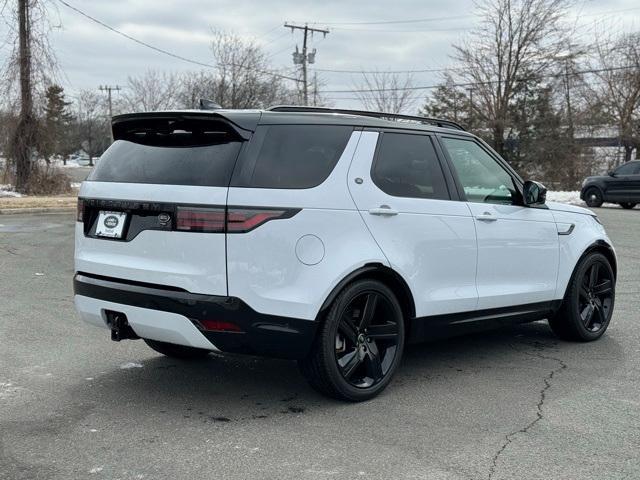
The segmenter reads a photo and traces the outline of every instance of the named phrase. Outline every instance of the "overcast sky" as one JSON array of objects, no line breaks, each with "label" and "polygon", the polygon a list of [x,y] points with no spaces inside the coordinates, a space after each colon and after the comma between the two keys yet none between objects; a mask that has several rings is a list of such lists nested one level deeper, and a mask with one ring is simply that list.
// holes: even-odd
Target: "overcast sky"
[{"label": "overcast sky", "polygon": [[[293,70],[291,54],[297,44],[301,46],[301,32],[292,33],[282,25],[286,21],[317,23],[319,27],[328,27],[331,33],[325,37],[315,35],[310,46],[317,48],[316,67],[322,69],[371,70],[434,69],[450,65],[451,44],[461,40],[475,24],[472,0],[174,0],[64,0],[69,4],[113,27],[152,45],[201,62],[213,63],[210,46],[212,28],[226,30],[254,39],[271,55],[274,67]],[[82,88],[97,88],[100,84],[125,85],[128,76],[141,74],[147,69],[174,70],[194,70],[200,67],[160,54],[126,39],[87,19],[56,0],[48,0],[58,6],[54,23],[60,22],[60,28],[54,31],[52,41],[60,66],[62,83],[70,94]],[[578,37],[585,41],[591,39],[595,28],[610,28],[616,31],[636,31],[640,29],[640,3],[636,0],[577,0],[568,19],[576,24]],[[358,74],[318,72],[327,90],[353,89],[359,80]],[[430,85],[439,80],[439,73],[414,73],[414,85]],[[327,94],[337,106],[357,106],[358,102],[351,100],[337,100],[354,94]],[[407,21],[412,22],[381,24],[363,24],[358,22]]]}]

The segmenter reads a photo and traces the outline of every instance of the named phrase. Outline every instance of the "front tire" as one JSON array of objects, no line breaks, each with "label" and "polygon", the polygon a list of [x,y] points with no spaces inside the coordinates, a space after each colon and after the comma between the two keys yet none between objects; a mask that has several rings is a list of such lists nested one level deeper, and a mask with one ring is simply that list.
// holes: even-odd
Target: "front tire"
[{"label": "front tire", "polygon": [[313,388],[326,395],[342,400],[357,402],[371,399],[380,393],[390,382],[401,360],[405,340],[404,323],[402,310],[393,292],[383,283],[373,280],[358,280],[348,285],[335,299],[320,326],[318,334],[309,356],[303,360],[299,361],[300,369]]},{"label": "front tire", "polygon": [[197,359],[206,357],[211,352],[208,350],[174,344],[148,339],[143,339],[148,346],[155,351],[171,358],[186,359]]},{"label": "front tire", "polygon": [[549,321],[550,327],[557,336],[565,340],[586,342],[599,339],[605,332],[610,322],[613,312],[615,296],[615,277],[608,259],[600,253],[591,253],[580,261],[570,282],[561,308]]},{"label": "front tire", "polygon": [[637,205],[636,203],[628,202],[621,202],[620,205],[623,209],[632,209]]},{"label": "front tire", "polygon": [[603,197],[601,191],[597,188],[593,187],[588,189],[585,193],[584,198],[586,203],[588,207],[597,208],[603,205]]}]

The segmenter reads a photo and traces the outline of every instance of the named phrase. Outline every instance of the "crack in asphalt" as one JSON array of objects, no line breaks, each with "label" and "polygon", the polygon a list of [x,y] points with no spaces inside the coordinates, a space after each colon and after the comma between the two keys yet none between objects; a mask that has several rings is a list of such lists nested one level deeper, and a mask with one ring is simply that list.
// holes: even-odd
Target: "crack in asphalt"
[{"label": "crack in asphalt", "polygon": [[[489,471],[488,480],[492,480],[497,468],[500,457],[509,446],[515,439],[518,434],[525,434],[540,421],[544,418],[543,408],[546,398],[547,392],[551,387],[553,378],[563,370],[568,368],[564,361],[558,358],[549,356],[536,352],[524,352],[512,346],[515,350],[525,354],[547,360],[551,360],[556,362],[560,365],[551,371],[543,378],[544,386],[539,392],[539,399],[536,406],[536,418],[524,426],[505,435],[505,441],[492,458],[492,463]],[[533,347],[539,350],[543,349],[545,345],[536,342]]]}]

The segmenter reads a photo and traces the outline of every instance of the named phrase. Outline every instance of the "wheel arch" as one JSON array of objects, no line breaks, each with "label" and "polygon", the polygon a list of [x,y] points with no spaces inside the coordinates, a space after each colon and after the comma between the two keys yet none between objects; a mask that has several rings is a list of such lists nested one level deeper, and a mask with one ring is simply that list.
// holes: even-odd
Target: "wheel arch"
[{"label": "wheel arch", "polygon": [[614,279],[617,279],[617,260],[612,246],[604,240],[596,240],[585,249],[574,265],[572,273],[566,286],[563,298],[566,298],[567,293],[575,276],[578,266],[586,256],[592,253],[601,253],[608,259],[613,271]]},{"label": "wheel arch", "polygon": [[587,195],[586,195],[589,190],[593,189],[598,190],[604,202],[605,198],[605,191],[604,186],[597,183],[593,183],[584,187],[582,190],[581,199],[585,200]]},{"label": "wheel arch", "polygon": [[401,275],[391,268],[379,263],[368,263],[345,276],[332,290],[325,300],[320,309],[317,318],[318,320],[327,311],[334,300],[347,284],[360,279],[372,279],[380,281],[390,288],[396,296],[401,306],[406,324],[404,330],[408,333],[411,320],[415,317],[415,304],[413,295],[407,283]]}]

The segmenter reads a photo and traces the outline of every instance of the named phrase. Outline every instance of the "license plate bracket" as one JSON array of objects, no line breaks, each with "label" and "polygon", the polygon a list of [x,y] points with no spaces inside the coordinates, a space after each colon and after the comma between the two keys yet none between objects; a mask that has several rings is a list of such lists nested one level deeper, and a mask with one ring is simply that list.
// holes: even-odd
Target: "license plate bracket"
[{"label": "license plate bracket", "polygon": [[98,217],[96,227],[96,236],[101,237],[118,239],[122,238],[127,217],[127,213],[123,212],[109,211],[100,211]]}]

